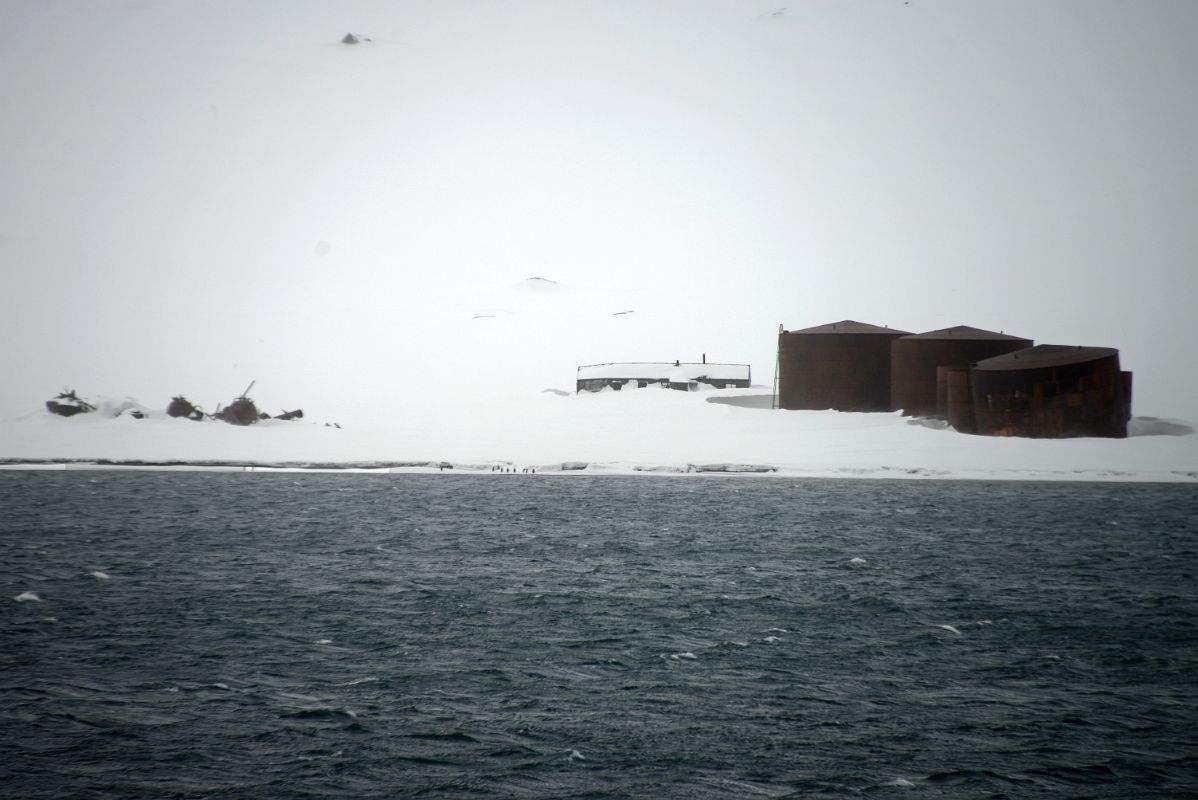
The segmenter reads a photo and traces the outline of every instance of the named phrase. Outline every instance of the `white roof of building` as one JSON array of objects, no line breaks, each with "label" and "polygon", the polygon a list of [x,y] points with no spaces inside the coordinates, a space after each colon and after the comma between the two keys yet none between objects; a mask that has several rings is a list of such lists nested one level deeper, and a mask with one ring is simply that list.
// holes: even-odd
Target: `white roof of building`
[{"label": "white roof of building", "polygon": [[615,362],[582,366],[578,367],[577,380],[668,380],[672,382],[687,382],[703,377],[714,380],[729,381],[733,380],[748,381],[750,377],[750,366],[743,364],[688,363],[661,362]]}]

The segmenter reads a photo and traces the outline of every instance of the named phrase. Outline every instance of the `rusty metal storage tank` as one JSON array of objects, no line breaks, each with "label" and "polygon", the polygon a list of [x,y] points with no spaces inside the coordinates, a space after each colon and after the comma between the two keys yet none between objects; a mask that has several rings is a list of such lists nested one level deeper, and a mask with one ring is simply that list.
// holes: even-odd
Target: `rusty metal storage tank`
[{"label": "rusty metal storage tank", "polygon": [[1122,372],[1123,386],[1123,394],[1124,405],[1123,410],[1125,421],[1130,421],[1131,417],[1131,412],[1133,388],[1133,373],[1129,371]]},{"label": "rusty metal storage tank", "polygon": [[937,367],[938,417],[947,421],[952,428],[961,433],[975,433],[975,426],[973,404],[971,390],[971,372],[969,367]]},{"label": "rusty metal storage tank", "polygon": [[833,409],[843,411],[890,411],[890,362],[891,342],[909,332],[848,320],[796,331],[780,331],[778,347],[778,406],[784,409]]},{"label": "rusty metal storage tank", "polygon": [[966,367],[975,362],[1033,346],[1032,340],[967,326],[960,325],[923,333],[900,337],[892,343],[890,407],[896,410],[901,409],[906,416],[937,416],[937,367]]},{"label": "rusty metal storage tank", "polygon": [[1113,348],[1052,345],[1040,345],[1029,349],[984,360],[974,364],[971,370],[971,385],[976,433],[988,435],[1034,437],[1038,438],[1095,437],[1124,438],[1130,413],[1129,380],[1120,369],[1118,350]]}]

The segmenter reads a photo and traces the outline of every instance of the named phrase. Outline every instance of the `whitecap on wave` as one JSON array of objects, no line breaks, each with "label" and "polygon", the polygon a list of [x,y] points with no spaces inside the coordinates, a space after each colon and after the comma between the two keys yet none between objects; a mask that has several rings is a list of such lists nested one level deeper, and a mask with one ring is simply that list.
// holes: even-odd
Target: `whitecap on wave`
[{"label": "whitecap on wave", "polygon": [[342,683],[336,684],[334,685],[341,687],[357,685],[367,683],[377,682],[381,679],[371,676],[359,678]]},{"label": "whitecap on wave", "polygon": [[18,602],[42,602],[42,597],[36,593],[31,591],[25,591],[13,598]]}]

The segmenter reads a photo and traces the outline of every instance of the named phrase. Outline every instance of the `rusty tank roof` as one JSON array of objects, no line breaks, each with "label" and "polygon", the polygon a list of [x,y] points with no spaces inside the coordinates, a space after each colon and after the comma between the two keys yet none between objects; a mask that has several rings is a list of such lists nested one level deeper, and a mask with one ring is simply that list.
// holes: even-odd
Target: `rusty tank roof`
[{"label": "rusty tank roof", "polygon": [[1043,344],[1026,349],[980,361],[971,366],[976,370],[989,371],[1007,371],[1053,367],[1090,362],[1119,355],[1116,348]]},{"label": "rusty tank roof", "polygon": [[815,334],[884,334],[894,336],[907,335],[911,332],[886,327],[882,327],[851,320],[841,321],[795,331],[784,331],[784,333]]},{"label": "rusty tank roof", "polygon": [[964,325],[960,325],[952,327],[904,336],[903,340],[949,340],[972,341],[1021,341],[1030,342],[1030,339],[1006,334],[1002,332],[995,332]]}]

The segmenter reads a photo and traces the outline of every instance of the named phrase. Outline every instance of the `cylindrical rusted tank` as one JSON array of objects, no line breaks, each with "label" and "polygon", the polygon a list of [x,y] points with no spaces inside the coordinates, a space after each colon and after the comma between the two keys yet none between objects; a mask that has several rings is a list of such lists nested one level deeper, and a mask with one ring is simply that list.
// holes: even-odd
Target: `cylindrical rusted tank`
[{"label": "cylindrical rusted tank", "polygon": [[1033,346],[1032,340],[962,325],[898,338],[892,343],[890,406],[908,416],[934,416],[937,412],[937,367],[966,367],[975,362]]},{"label": "cylindrical rusted tank", "polygon": [[936,394],[936,418],[943,420],[947,419],[947,372],[951,367],[937,367]]},{"label": "cylindrical rusted tank", "polygon": [[946,420],[956,431],[963,433],[975,433],[975,427],[969,367],[937,367],[938,387],[943,387],[944,400],[941,418]]},{"label": "cylindrical rusted tank", "polygon": [[778,335],[779,407],[786,409],[833,409],[843,411],[890,411],[890,360],[891,342],[909,332],[847,320],[797,331],[783,331]]},{"label": "cylindrical rusted tank", "polygon": [[1123,396],[1124,404],[1123,413],[1125,421],[1130,421],[1131,417],[1133,373],[1129,371],[1125,371],[1121,373],[1123,381]]},{"label": "cylindrical rusted tank", "polygon": [[1130,410],[1117,350],[1112,348],[1051,345],[1040,345],[1029,349],[984,360],[974,364],[971,373],[973,403],[977,434],[1055,438],[1091,436],[1121,438],[1126,436],[1126,425]]}]

